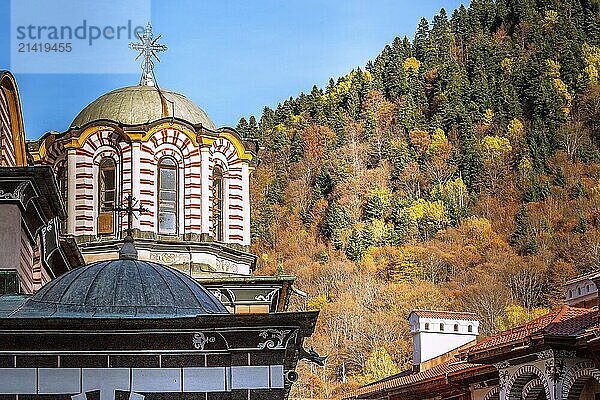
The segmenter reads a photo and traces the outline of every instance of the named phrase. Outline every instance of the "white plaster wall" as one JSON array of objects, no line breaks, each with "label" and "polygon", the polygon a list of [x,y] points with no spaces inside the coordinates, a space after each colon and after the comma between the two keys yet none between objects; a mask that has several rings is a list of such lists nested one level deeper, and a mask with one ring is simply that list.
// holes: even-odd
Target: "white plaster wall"
[{"label": "white plaster wall", "polygon": [[421,332],[415,335],[419,337],[419,340],[414,343],[419,343],[420,349],[416,351],[414,356],[416,365],[458,348],[476,339],[476,335],[434,332]]},{"label": "white plaster wall", "polygon": [[210,165],[210,154],[209,147],[204,147],[200,149],[201,161],[201,225],[202,223],[201,233],[210,234],[211,225],[210,218],[211,213],[210,208],[211,203],[210,200],[211,195],[210,180],[211,172],[209,167]]},{"label": "white plaster wall", "polygon": [[572,305],[580,302],[585,301],[591,300],[597,297],[598,291],[597,287],[592,280],[586,278],[579,281],[570,284],[565,286],[564,288],[566,303]]},{"label": "white plaster wall", "polygon": [[75,234],[76,219],[75,218],[76,213],[75,210],[76,179],[74,179],[76,172],[76,164],[77,160],[76,149],[70,147],[67,154],[67,178],[67,194],[69,201],[67,202],[68,206],[67,213],[67,232],[70,236]]},{"label": "white plaster wall", "polygon": [[[413,337],[413,363],[417,365],[451,351],[471,342],[477,338],[479,323],[478,321],[471,321],[420,317],[413,312],[409,319],[411,330]],[[458,332],[453,331],[456,323],[458,326]],[[441,331],[439,324],[443,324],[445,330]],[[468,332],[468,326],[472,326],[472,332]],[[429,329],[425,329],[428,323]]]},{"label": "white plaster wall", "polygon": [[218,257],[217,255],[205,252],[173,252],[175,251],[167,252],[161,251],[140,249],[138,245],[138,255],[139,259],[153,261],[166,265],[183,264],[187,264],[191,262],[195,264],[204,264],[212,266],[219,272],[225,272],[250,275],[250,264],[238,263],[234,262]]},{"label": "white plaster wall", "polygon": [[251,244],[250,229],[250,200],[249,185],[250,187],[249,178],[250,174],[248,164],[244,163],[242,165],[242,185],[243,207],[243,244],[248,246]]}]

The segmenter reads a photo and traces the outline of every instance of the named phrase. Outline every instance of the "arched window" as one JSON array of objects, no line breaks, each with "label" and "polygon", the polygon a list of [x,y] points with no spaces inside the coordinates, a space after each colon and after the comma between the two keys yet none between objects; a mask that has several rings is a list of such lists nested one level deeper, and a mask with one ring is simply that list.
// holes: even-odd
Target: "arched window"
[{"label": "arched window", "polygon": [[165,157],[159,161],[159,179],[158,202],[159,234],[168,234],[173,235],[177,234],[177,177],[178,173],[177,163],[171,157]]},{"label": "arched window", "polygon": [[569,293],[569,298],[572,298],[573,296],[573,291],[570,289],[568,293]]},{"label": "arched window", "polygon": [[98,234],[110,234],[114,233],[114,222],[113,211],[115,206],[116,192],[116,166],[114,160],[111,158],[105,158],[100,162],[99,171],[98,197],[99,201],[98,208]]},{"label": "arched window", "polygon": [[224,214],[223,209],[223,194],[224,190],[223,179],[223,170],[218,165],[213,170],[213,214],[212,212],[213,220],[213,231],[215,240],[220,241],[224,241],[223,216]]},{"label": "arched window", "polygon": [[442,323],[440,323],[440,331],[444,331],[444,324]]},{"label": "arched window", "polygon": [[454,327],[453,328],[454,332],[458,332],[459,330],[459,326],[458,324],[454,324]]},{"label": "arched window", "polygon": [[473,332],[473,327],[472,325],[468,325],[468,332],[471,333]]},{"label": "arched window", "polygon": [[578,287],[577,291],[579,296],[581,295],[581,287]]},{"label": "arched window", "polygon": [[429,330],[429,323],[425,323],[424,328],[425,330]]}]

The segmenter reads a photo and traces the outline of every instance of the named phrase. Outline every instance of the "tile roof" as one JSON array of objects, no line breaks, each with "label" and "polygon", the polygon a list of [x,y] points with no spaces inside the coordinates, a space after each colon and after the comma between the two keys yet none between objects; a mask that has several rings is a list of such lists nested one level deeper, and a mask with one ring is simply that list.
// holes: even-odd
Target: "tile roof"
[{"label": "tile roof", "polygon": [[411,314],[414,313],[420,317],[428,318],[451,319],[459,320],[476,321],[478,320],[476,314],[468,312],[443,311],[431,310],[421,310],[417,309],[412,311]]},{"label": "tile roof", "polygon": [[575,336],[596,324],[598,316],[598,309],[578,308],[565,305],[554,310],[547,314],[518,327],[502,332],[486,339],[475,345],[459,353],[464,356],[505,346],[514,343],[519,343],[532,336],[536,335],[559,336]]},{"label": "tile roof", "polygon": [[[505,346],[513,343],[517,344],[534,335],[560,336],[575,337],[592,327],[597,326],[598,316],[598,308],[578,308],[565,305],[552,311],[545,315],[518,327],[500,333],[464,350],[459,353],[462,357],[475,353]],[[440,379],[445,379],[447,375],[455,373],[474,372],[486,373],[488,369],[495,369],[492,365],[479,364],[450,360],[422,372],[410,374],[402,373],[361,387],[344,395],[341,399],[353,399],[380,392],[398,391],[403,389],[407,391],[413,386]],[[475,316],[474,314],[442,311],[414,310],[416,314],[423,317],[465,319],[469,320]]]},{"label": "tile roof", "polygon": [[470,370],[474,371],[494,368],[487,365],[467,363],[453,359],[443,363],[424,371],[406,375],[402,373],[395,377],[390,377],[364,386],[354,390],[342,396],[342,399],[353,399],[363,395],[392,390],[405,386],[410,386],[432,380],[439,379],[446,379],[446,374],[469,371]]}]

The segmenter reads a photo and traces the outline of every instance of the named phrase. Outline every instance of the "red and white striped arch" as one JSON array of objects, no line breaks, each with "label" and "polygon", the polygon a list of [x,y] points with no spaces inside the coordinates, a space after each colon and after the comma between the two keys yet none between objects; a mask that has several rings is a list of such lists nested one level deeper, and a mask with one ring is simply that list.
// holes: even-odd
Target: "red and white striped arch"
[{"label": "red and white striped arch", "polygon": [[246,163],[241,160],[235,147],[227,138],[221,137],[214,141],[209,150],[210,158],[210,165],[211,177],[210,182],[212,182],[212,172],[216,164],[222,167],[224,174],[224,195],[223,214],[225,230],[225,241],[247,245],[250,245],[249,218],[249,183],[247,178],[249,173]]},{"label": "red and white striped arch", "polygon": [[[81,146],[70,150],[65,147],[61,139],[54,141],[46,150],[41,162],[56,167],[66,159],[72,176],[67,179],[76,181],[69,187],[69,198],[74,198],[72,233],[76,235],[97,235],[98,165],[103,158],[112,157],[117,165],[117,186],[119,198],[131,192],[149,212],[142,214],[132,225],[142,231],[158,234],[158,168],[161,158],[168,156],[176,161],[179,169],[178,182],[179,193],[178,234],[200,234],[210,232],[210,201],[203,201],[212,195],[212,172],[215,165],[220,165],[224,172],[224,212],[225,242],[250,245],[249,174],[248,164],[241,159],[233,143],[227,137],[219,137],[204,151],[191,138],[188,132],[171,127],[160,128],[144,137],[142,142],[131,142],[120,133],[109,127],[99,127],[94,131],[83,132]],[[120,229],[125,229],[126,221],[122,220]],[[208,157],[202,157],[207,149]]]}]

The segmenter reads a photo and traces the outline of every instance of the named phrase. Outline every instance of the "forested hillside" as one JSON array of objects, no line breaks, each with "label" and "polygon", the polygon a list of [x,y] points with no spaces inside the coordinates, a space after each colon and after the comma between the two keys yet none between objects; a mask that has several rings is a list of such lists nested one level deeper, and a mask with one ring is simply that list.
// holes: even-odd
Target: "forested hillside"
[{"label": "forested hillside", "polygon": [[310,345],[329,356],[326,367],[304,366],[294,392],[305,397],[331,396],[353,386],[403,370],[411,364],[411,342],[406,317],[412,308],[467,310],[479,314],[484,335],[519,324],[562,302],[562,285],[567,277],[600,267],[600,24],[598,0],[476,0],[448,15],[444,9],[430,21],[421,20],[413,40],[397,38],[371,62],[320,88],[281,103],[275,110],[265,108],[261,118],[242,119],[237,128],[246,137],[261,143],[260,163],[252,177],[253,249],[259,256],[259,273],[296,273],[298,288],[308,293],[307,301],[295,300],[295,309],[321,309],[320,323]]}]

